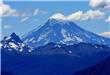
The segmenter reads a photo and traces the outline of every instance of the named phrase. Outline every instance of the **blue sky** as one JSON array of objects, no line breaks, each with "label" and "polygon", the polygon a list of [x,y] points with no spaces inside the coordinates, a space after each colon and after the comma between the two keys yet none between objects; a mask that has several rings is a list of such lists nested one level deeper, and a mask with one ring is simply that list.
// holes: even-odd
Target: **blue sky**
[{"label": "blue sky", "polygon": [[[18,13],[20,14],[17,16],[10,16],[2,17],[2,37],[7,36],[5,35],[9,35],[13,32],[14,32],[21,36],[36,28],[40,27],[39,26],[44,24],[49,18],[50,17],[54,14],[57,13],[62,13],[66,16],[67,16],[78,11],[83,11],[85,13],[89,10],[93,9],[89,6],[89,1],[68,1],[64,2],[60,1],[59,3],[59,1],[51,2],[41,1],[43,2],[37,1],[28,1],[30,2],[26,1],[5,1],[4,4],[8,5],[12,9],[16,10],[17,14]],[[96,33],[100,33],[109,31],[109,25],[110,27],[109,23],[105,22],[105,17],[106,19],[109,14],[107,12],[106,15],[104,18],[93,19],[81,21],[82,20],[75,20],[74,22],[79,26],[89,31]]]}]

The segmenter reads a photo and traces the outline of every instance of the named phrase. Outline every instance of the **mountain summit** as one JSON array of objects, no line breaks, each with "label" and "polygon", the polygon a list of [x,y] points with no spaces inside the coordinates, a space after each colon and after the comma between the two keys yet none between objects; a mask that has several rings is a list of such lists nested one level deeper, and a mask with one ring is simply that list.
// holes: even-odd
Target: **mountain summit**
[{"label": "mountain summit", "polygon": [[64,20],[69,20],[67,17],[60,13],[56,13],[58,14],[55,14],[49,18],[51,19]]},{"label": "mountain summit", "polygon": [[[41,28],[37,29],[35,29],[33,30],[23,37],[23,41],[27,44],[31,46],[37,47],[39,46],[46,45],[48,43],[52,42],[54,43],[70,45],[83,42],[85,43],[89,43],[102,44],[110,44],[110,39],[109,39],[102,37],[90,32],[83,29],[77,26],[74,22],[67,20],[58,19],[54,18],[54,16],[50,18]],[[65,17],[63,16],[61,15],[61,17]]]}]

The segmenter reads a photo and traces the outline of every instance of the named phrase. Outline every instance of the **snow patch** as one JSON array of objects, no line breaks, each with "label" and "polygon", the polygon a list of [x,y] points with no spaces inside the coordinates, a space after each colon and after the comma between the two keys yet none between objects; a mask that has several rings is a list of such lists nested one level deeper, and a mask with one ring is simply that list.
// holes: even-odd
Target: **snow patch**
[{"label": "snow patch", "polygon": [[102,38],[102,42],[105,42],[104,38],[103,40]]},{"label": "snow patch", "polygon": [[75,41],[75,39],[71,37],[71,35],[67,32],[66,31],[66,30],[62,28],[61,31],[63,37],[64,37],[63,41],[64,39],[64,42],[73,41]]},{"label": "snow patch", "polygon": [[31,48],[30,50],[29,48],[28,52],[32,52]]},{"label": "snow patch", "polygon": [[10,36],[5,39],[5,40],[9,40],[11,37]]},{"label": "snow patch", "polygon": [[18,47],[15,43],[11,42],[10,41],[9,46],[12,48],[17,49]]},{"label": "snow patch", "polygon": [[84,41],[80,38],[76,36],[73,37],[75,37],[77,41],[82,42]]},{"label": "snow patch", "polygon": [[28,40],[27,38],[24,42],[24,43],[28,42]]},{"label": "snow patch", "polygon": [[56,43],[55,47],[61,48],[61,45],[57,44]]},{"label": "snow patch", "polygon": [[100,49],[103,49],[103,47],[100,47]]},{"label": "snow patch", "polygon": [[22,52],[23,50],[23,48],[22,48],[18,51]]},{"label": "snow patch", "polygon": [[10,51],[12,51],[12,49],[7,49]]},{"label": "snow patch", "polygon": [[93,47],[97,48],[99,47],[95,46]]},{"label": "snow patch", "polygon": [[51,31],[51,30],[47,32],[41,34],[38,39],[37,42],[47,37],[48,37],[48,35]]},{"label": "snow patch", "polygon": [[21,47],[24,47],[26,45],[23,43],[19,43],[17,44]]},{"label": "snow patch", "polygon": [[33,40],[35,38],[31,38],[29,41],[29,42]]},{"label": "snow patch", "polygon": [[34,40],[31,42],[35,43],[37,41]]},{"label": "snow patch", "polygon": [[71,50],[68,51],[71,55],[72,51]]}]

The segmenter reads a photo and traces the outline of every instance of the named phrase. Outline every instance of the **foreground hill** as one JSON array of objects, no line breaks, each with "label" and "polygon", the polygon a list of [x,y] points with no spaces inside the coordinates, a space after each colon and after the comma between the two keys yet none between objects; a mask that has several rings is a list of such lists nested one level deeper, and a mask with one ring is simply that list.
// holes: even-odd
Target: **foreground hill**
[{"label": "foreground hill", "polygon": [[110,57],[108,57],[108,58],[101,62],[93,66],[81,71],[74,74],[72,75],[110,75]]}]

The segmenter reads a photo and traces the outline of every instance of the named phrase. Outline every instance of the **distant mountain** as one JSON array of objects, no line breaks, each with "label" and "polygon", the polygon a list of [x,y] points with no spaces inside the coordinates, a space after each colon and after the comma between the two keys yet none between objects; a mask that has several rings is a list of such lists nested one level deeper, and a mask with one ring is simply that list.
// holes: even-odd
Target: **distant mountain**
[{"label": "distant mountain", "polygon": [[84,70],[76,73],[72,75],[110,75],[110,57],[108,57],[108,58],[101,62],[95,65]]},{"label": "distant mountain", "polygon": [[28,45],[36,47],[42,46],[52,42],[55,43],[62,44],[71,45],[79,43],[87,43],[102,44],[110,44],[110,39],[103,37],[99,36],[95,34],[85,30],[77,26],[74,22],[66,20],[59,20],[52,18],[50,18],[43,26],[38,29],[38,28],[33,30],[27,34],[23,36],[23,40],[25,44],[26,43]]},{"label": "distant mountain", "polygon": [[9,36],[3,37],[5,38],[1,41],[0,46],[1,50],[5,51],[9,51],[14,52],[12,51],[19,52],[31,52],[36,54],[40,53],[43,54],[41,53],[48,54],[64,54],[69,55],[67,54],[71,55],[75,55],[77,56],[84,55],[91,55],[97,53],[110,52],[110,45],[99,45],[91,43],[80,43],[72,45],[63,44],[57,43],[52,43],[52,42],[45,45],[44,46],[34,47],[28,45],[24,45],[26,44],[19,38],[19,36],[14,33],[13,33]]},{"label": "distant mountain", "polygon": [[58,44],[52,43],[48,43],[47,45],[36,48],[37,49],[32,52],[36,53],[40,53],[43,54],[41,53],[46,54],[61,54],[72,55],[77,57],[90,56],[97,54],[97,53],[102,54],[107,54],[105,53],[109,54],[110,50],[110,45],[100,45],[88,43],[81,43],[72,45],[68,45],[68,46],[64,44]]},{"label": "distant mountain", "polygon": [[28,46],[23,43],[23,42],[19,37],[19,36],[14,33],[13,33],[9,36],[4,37],[3,41],[2,39],[0,45],[1,50],[6,51],[12,51],[21,52],[25,52],[28,51],[26,52],[30,51],[30,53],[32,49],[30,49],[32,48]]}]

